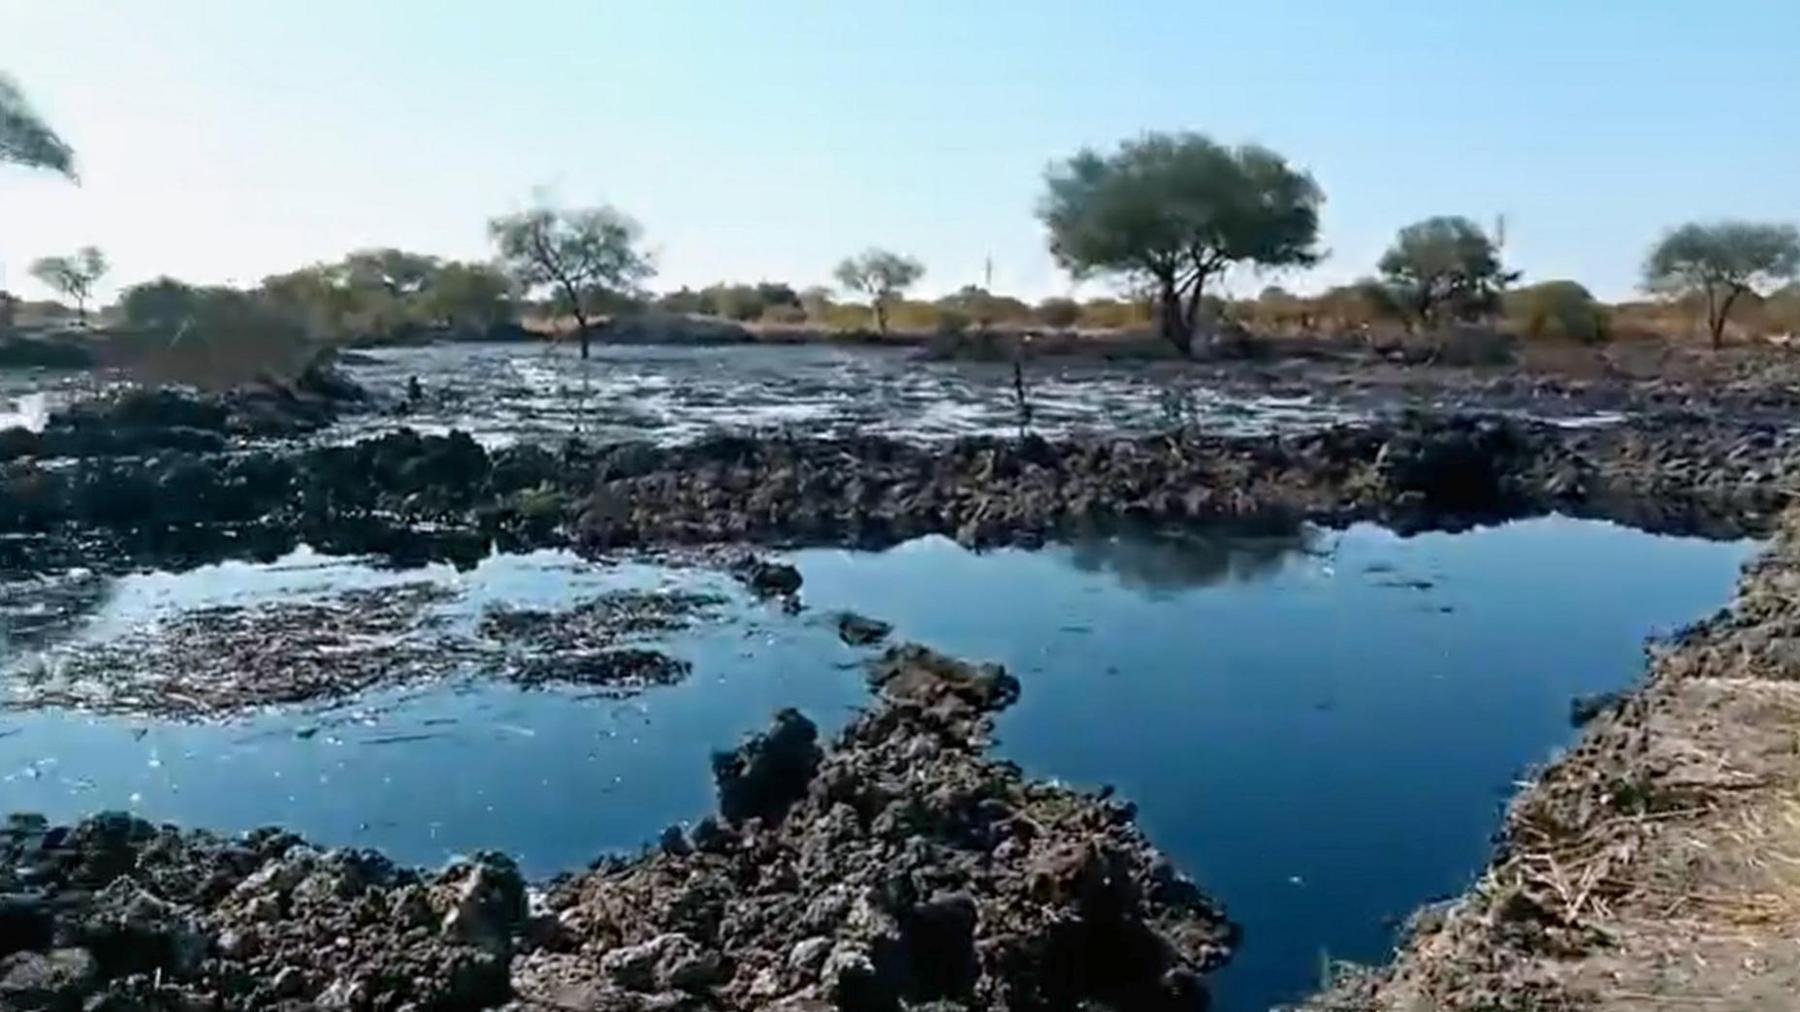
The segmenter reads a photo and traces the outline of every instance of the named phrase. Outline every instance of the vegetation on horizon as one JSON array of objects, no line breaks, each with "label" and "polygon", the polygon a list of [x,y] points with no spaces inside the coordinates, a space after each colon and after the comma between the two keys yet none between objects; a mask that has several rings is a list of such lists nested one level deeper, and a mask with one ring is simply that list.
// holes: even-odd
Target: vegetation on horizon
[{"label": "vegetation on horizon", "polygon": [[[191,285],[166,277],[130,287],[100,318],[142,345],[195,351],[225,340],[285,345],[407,340],[436,335],[489,336],[572,320],[584,359],[603,319],[651,309],[675,316],[716,317],[789,341],[818,334],[877,335],[1044,329],[1079,333],[1154,331],[1181,355],[1192,355],[1203,333],[1349,339],[1379,347],[1397,333],[1425,340],[1448,327],[1487,329],[1521,337],[1587,342],[1644,333],[1683,337],[1695,320],[1717,349],[1729,333],[1800,335],[1800,234],[1792,224],[1747,222],[1689,223],[1667,232],[1646,257],[1642,285],[1657,301],[1603,305],[1578,281],[1553,279],[1522,286],[1494,240],[1466,216],[1435,216],[1401,228],[1369,278],[1308,296],[1270,285],[1253,299],[1223,298],[1221,281],[1236,268],[1257,273],[1316,265],[1323,192],[1310,175],[1264,147],[1222,145],[1200,133],[1146,133],[1105,152],[1087,148],[1047,168],[1038,212],[1052,256],[1075,280],[1101,276],[1119,283],[1122,295],[1086,298],[1050,297],[1035,305],[972,284],[930,301],[907,297],[926,270],[915,258],[873,247],[838,263],[832,279],[854,299],[842,302],[824,285],[800,289],[779,280],[717,284],[650,295],[640,288],[655,272],[636,221],[611,206],[569,209],[541,206],[490,220],[494,262],[462,262],[392,248],[370,249],[269,277],[248,289]],[[107,260],[92,246],[32,263],[30,273],[71,303],[25,303],[0,291],[0,331],[86,317]],[[0,161],[74,175],[73,153],[4,74],[0,74]]]}]

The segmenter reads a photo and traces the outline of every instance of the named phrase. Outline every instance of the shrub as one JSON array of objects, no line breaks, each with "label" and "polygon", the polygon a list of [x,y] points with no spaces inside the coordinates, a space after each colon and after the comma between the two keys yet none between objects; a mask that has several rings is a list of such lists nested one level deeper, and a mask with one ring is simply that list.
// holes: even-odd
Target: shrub
[{"label": "shrub", "polygon": [[1507,293],[1503,301],[1506,320],[1510,328],[1527,337],[1568,339],[1591,343],[1603,342],[1608,334],[1608,321],[1606,312],[1583,286],[1573,281],[1561,280],[1540,283]]},{"label": "shrub", "polygon": [[117,366],[149,382],[182,383],[206,389],[222,389],[261,379],[287,380],[297,376],[315,359],[318,349],[306,321],[291,308],[264,294],[220,287],[197,288],[166,278],[133,287],[123,296],[121,310],[128,330],[107,346]]},{"label": "shrub", "polygon": [[1052,297],[1044,300],[1036,307],[1035,314],[1038,321],[1046,326],[1059,329],[1066,329],[1076,324],[1081,315],[1081,306],[1072,299],[1061,297]]}]

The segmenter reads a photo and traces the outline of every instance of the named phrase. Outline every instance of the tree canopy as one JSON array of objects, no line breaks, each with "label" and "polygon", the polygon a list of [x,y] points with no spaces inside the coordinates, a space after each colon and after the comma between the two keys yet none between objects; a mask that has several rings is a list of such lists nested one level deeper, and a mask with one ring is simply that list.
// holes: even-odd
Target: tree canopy
[{"label": "tree canopy", "polygon": [[639,283],[655,273],[648,256],[638,248],[641,228],[631,218],[609,206],[580,209],[539,208],[493,219],[488,228],[505,268],[525,292],[549,289],[560,309],[575,316],[583,359],[588,358],[592,323],[607,298],[634,291]]},{"label": "tree canopy", "polygon": [[1496,244],[1478,225],[1463,216],[1443,216],[1426,219],[1403,228],[1377,265],[1396,302],[1420,327],[1441,323],[1446,315],[1454,319],[1470,319],[1496,310],[1500,292],[1519,275],[1504,268]]},{"label": "tree canopy", "polygon": [[1722,346],[1724,331],[1734,305],[1743,297],[1800,277],[1800,231],[1790,224],[1725,221],[1710,224],[1690,223],[1669,231],[1652,248],[1644,265],[1644,287],[1651,292],[1678,297],[1698,297],[1704,304],[1711,343],[1715,349]]},{"label": "tree canopy", "polygon": [[74,159],[71,147],[48,126],[30,104],[17,84],[7,75],[0,73],[0,163],[12,163],[27,167],[48,169],[74,177]]},{"label": "tree canopy", "polygon": [[1305,266],[1317,262],[1318,211],[1324,195],[1310,176],[1289,166],[1280,155],[1258,146],[1225,147],[1198,133],[1151,134],[1124,142],[1110,155],[1087,148],[1047,171],[1047,192],[1039,208],[1054,258],[1077,278],[1106,273],[1151,286],[1155,294],[1162,334],[1184,353],[1191,352],[1206,284],[1240,262],[1262,267]]},{"label": "tree canopy", "polygon": [[925,269],[922,263],[913,258],[878,248],[869,248],[861,253],[840,261],[833,274],[844,288],[867,295],[870,299],[877,328],[883,334],[887,333],[889,304],[923,276]]},{"label": "tree canopy", "polygon": [[94,284],[108,271],[108,265],[102,252],[96,247],[86,246],[70,256],[55,256],[39,258],[30,265],[30,273],[51,288],[75,300],[79,318],[85,320],[87,302],[92,296]]}]

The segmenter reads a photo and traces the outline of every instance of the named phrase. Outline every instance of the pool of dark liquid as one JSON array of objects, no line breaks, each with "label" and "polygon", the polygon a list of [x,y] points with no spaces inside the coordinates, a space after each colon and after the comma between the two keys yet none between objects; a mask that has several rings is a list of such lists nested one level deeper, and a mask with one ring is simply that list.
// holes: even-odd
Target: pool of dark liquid
[{"label": "pool of dark liquid", "polygon": [[656,644],[694,664],[687,681],[619,699],[580,689],[514,688],[478,671],[319,705],[278,707],[207,725],[43,709],[0,713],[0,787],[8,807],[69,819],[109,806],[221,831],[277,822],[327,845],[380,847],[403,861],[428,864],[482,847],[511,850],[534,875],[580,867],[601,852],[636,849],[668,824],[710,811],[709,753],[764,725],[775,707],[796,704],[829,729],[865,699],[858,652],[836,641],[831,617],[844,607],[896,623],[896,634],[962,656],[1006,662],[1023,680],[1022,700],[1000,718],[998,752],[1035,775],[1087,786],[1110,784],[1138,805],[1146,831],[1245,925],[1243,949],[1216,981],[1217,1009],[1245,1012],[1307,992],[1325,959],[1380,960],[1397,921],[1421,903],[1463,889],[1485,861],[1502,806],[1522,775],[1571,740],[1570,698],[1624,687],[1643,670],[1642,642],[1718,608],[1753,545],[1659,537],[1601,523],[1551,517],[1465,533],[1400,537],[1369,525],[1276,538],[1136,537],[975,554],[936,537],[881,552],[797,551],[808,608],[797,616],[757,603],[714,572],[641,565],[594,567],[555,553],[493,558],[468,573],[442,567],[397,574],[303,552],[272,565],[225,564],[185,573],[132,576],[76,596],[84,616],[9,648],[15,658],[84,637],[102,638],[198,604],[426,578],[458,587],[460,615],[486,602],[550,605],[620,585],[698,589],[727,598],[715,615]]}]

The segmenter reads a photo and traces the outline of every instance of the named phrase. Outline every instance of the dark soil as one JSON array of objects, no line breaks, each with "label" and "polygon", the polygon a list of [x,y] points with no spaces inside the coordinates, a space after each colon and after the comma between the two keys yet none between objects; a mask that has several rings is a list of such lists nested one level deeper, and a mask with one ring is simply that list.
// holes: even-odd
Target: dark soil
[{"label": "dark soil", "polygon": [[328,361],[320,360],[290,381],[269,380],[221,393],[198,393],[168,388],[129,387],[75,404],[52,414],[41,434],[20,428],[0,430],[0,461],[142,455],[166,451],[217,452],[240,447],[246,442],[292,438],[314,432],[335,421],[343,410],[365,404],[369,395]]},{"label": "dark soil", "polygon": [[[935,532],[975,545],[1030,544],[1122,524],[1228,524],[1260,530],[1290,530],[1303,520],[1336,525],[1372,519],[1406,531],[1466,526],[1556,511],[1620,521],[1652,530],[1726,537],[1766,532],[1790,495],[1778,476],[1791,472],[1800,444],[1785,426],[1709,422],[1685,416],[1646,418],[1604,428],[1572,429],[1499,417],[1420,415],[1288,436],[1224,437],[1191,434],[1065,441],[970,439],[928,448],[880,438],[825,440],[718,438],[685,447],[567,445],[559,454],[524,446],[489,453],[465,435],[425,436],[406,431],[347,446],[231,454],[169,452],[146,458],[91,458],[53,467],[27,460],[0,466],[0,570],[185,563],[232,555],[271,555],[302,541],[339,554],[383,554],[402,562],[444,557],[473,561],[490,550],[578,544],[589,551],[676,544],[847,544],[873,548]],[[747,576],[773,594],[783,574],[771,571]]]},{"label": "dark soil", "polygon": [[981,755],[991,713],[1016,694],[1016,683],[996,669],[971,668],[913,648],[891,652],[873,673],[882,699],[822,752],[799,714],[782,714],[774,730],[721,762],[758,780],[755,805],[665,836],[660,850],[557,881],[532,900],[512,861],[487,853],[431,875],[398,868],[371,852],[321,852],[273,829],[230,840],[107,814],[67,829],[17,815],[0,835],[0,1002],[7,1007],[55,1009],[534,1009],[669,1010],[834,1009],[1199,1010],[1205,1005],[1204,975],[1230,957],[1237,930],[1141,836],[1130,806],[1024,780],[1016,768]]}]

